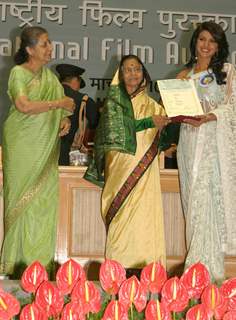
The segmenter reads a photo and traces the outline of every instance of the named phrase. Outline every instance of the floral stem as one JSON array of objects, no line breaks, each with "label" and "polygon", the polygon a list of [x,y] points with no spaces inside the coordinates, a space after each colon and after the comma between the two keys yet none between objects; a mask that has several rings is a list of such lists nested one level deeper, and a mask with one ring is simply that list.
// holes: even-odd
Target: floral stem
[{"label": "floral stem", "polygon": [[133,302],[131,305],[131,320],[134,320],[133,315]]}]

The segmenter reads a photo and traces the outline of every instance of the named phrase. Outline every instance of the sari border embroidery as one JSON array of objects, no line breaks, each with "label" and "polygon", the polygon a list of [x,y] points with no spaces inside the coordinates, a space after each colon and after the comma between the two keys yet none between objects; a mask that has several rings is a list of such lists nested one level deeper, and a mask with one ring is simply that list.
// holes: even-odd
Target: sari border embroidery
[{"label": "sari border embroidery", "polygon": [[9,273],[9,274],[13,273],[14,269],[14,263],[12,262],[1,262],[0,265],[0,273],[2,274]]},{"label": "sari border embroidery", "polygon": [[122,205],[130,193],[151,164],[156,156],[158,152],[158,148],[157,145],[159,138],[159,132],[158,132],[155,137],[151,145],[147,151],[133,170],[121,187],[114,198],[107,212],[105,219],[106,230],[108,233],[109,226],[113,219],[116,215]]},{"label": "sari border embroidery", "polygon": [[[32,190],[27,191],[22,197],[16,204],[14,208],[10,210],[9,211],[6,215],[4,228],[4,232],[7,233],[10,228],[14,223],[19,216],[19,211],[21,211],[24,207],[28,206],[27,205],[34,196],[39,192],[47,178],[52,166],[53,161],[51,162],[50,160],[47,162],[51,164],[46,166],[46,167],[41,174],[39,178],[37,183],[30,189]],[[54,151],[53,158],[55,158],[56,154]]]}]

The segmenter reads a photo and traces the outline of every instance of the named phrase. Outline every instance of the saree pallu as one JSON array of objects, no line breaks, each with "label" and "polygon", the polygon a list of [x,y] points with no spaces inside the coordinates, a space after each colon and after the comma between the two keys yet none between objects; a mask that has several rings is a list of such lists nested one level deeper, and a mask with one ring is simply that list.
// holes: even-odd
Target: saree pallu
[{"label": "saree pallu", "polygon": [[[18,278],[25,267],[33,261],[38,259],[44,266],[49,266],[54,259],[57,220],[58,198],[58,165],[60,121],[69,113],[63,109],[52,110],[38,114],[32,115],[19,112],[13,104],[10,109],[9,115],[4,124],[3,135],[3,173],[4,195],[4,231],[5,235],[2,248],[0,269],[1,273],[13,274],[13,278]],[[21,66],[17,66],[12,69],[9,80],[8,92],[10,97],[13,101],[19,96],[25,95],[31,100],[39,101],[61,99],[64,95],[63,89],[56,77],[49,69],[44,68],[36,75]]]},{"label": "saree pallu", "polygon": [[[165,266],[165,249],[164,228],[160,181],[158,162],[158,157],[155,158],[128,196],[110,223],[107,235],[106,248],[106,258],[117,260],[126,268],[141,268],[153,261],[161,261]],[[135,155],[113,151],[106,152],[105,167],[105,184],[102,195],[102,213],[104,221],[106,220],[106,215],[115,196],[151,145],[157,133],[157,128],[151,128],[136,133],[137,143],[137,147]],[[154,114],[160,114],[163,112],[161,106],[159,105],[147,95],[144,90],[135,97],[132,100],[135,119],[140,119],[152,116]]]}]

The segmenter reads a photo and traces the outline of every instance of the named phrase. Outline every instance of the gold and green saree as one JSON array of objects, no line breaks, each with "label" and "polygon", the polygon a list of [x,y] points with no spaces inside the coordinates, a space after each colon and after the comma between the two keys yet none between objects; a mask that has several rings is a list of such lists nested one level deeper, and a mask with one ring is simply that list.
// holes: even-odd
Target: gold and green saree
[{"label": "gold and green saree", "polygon": [[158,148],[159,142],[158,133],[151,119],[152,115],[165,113],[161,106],[148,96],[145,89],[140,92],[131,100],[121,84],[112,84],[101,116],[95,139],[94,158],[87,171],[85,177],[89,181],[103,186],[102,199],[102,216],[107,227],[106,258],[117,260],[126,268],[141,268],[151,262],[160,261],[165,265],[166,256],[165,247],[163,214],[158,161]]},{"label": "gold and green saree", "polygon": [[39,260],[44,266],[49,266],[54,257],[56,235],[58,200],[58,166],[59,144],[59,132],[61,119],[69,113],[63,109],[58,109],[33,115],[23,113],[18,111],[13,103],[18,96],[27,96],[29,100],[42,101],[58,99],[64,97],[64,91],[56,76],[48,68],[42,68],[40,72],[35,74],[21,66],[15,66],[11,72],[8,85],[8,92],[12,102],[9,114],[4,124],[2,149],[3,153],[4,212],[4,240],[2,248],[0,269],[1,273],[12,274],[15,278],[19,277],[23,269],[34,260]]},{"label": "gold and green saree", "polygon": [[[118,261],[126,268],[141,268],[154,261],[161,261],[165,266],[165,250],[164,227],[158,160],[156,155],[146,170],[145,168],[137,184],[130,191],[109,224],[106,243],[106,257]],[[114,199],[128,180],[130,176],[139,165],[140,161],[149,149],[153,142],[157,133],[157,128],[150,128],[136,132],[136,140],[137,144],[136,151],[134,155],[113,150],[106,153],[105,162],[105,184],[102,195],[102,213],[103,219],[107,222],[106,216],[110,210],[111,205]],[[136,97],[132,98],[132,103],[134,114],[136,120],[147,118],[154,114],[160,114],[163,112],[161,106],[159,105],[147,95],[145,91],[141,91]]]}]

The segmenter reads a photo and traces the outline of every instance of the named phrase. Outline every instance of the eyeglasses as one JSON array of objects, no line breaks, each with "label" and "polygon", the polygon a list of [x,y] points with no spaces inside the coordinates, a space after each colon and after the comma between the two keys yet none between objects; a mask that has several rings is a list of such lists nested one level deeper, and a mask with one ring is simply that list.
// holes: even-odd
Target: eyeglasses
[{"label": "eyeglasses", "polygon": [[143,71],[143,68],[141,67],[136,67],[130,68],[132,67],[125,67],[127,68],[122,68],[123,72],[126,73],[139,73]]},{"label": "eyeglasses", "polygon": [[49,40],[43,41],[38,41],[37,44],[38,45],[41,47],[47,48],[45,47],[50,46],[52,45],[51,40],[47,39]]}]

